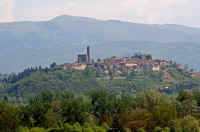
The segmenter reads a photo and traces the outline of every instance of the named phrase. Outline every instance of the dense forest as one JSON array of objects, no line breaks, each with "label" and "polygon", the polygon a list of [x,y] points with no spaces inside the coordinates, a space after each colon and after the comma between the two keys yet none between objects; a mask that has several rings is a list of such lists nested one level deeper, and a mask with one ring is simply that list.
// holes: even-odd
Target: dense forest
[{"label": "dense forest", "polygon": [[17,105],[11,104],[5,101],[0,101],[0,128],[1,132],[199,132],[200,128],[200,90],[196,90],[191,92],[181,90],[176,98],[169,97],[169,96],[152,90],[135,94],[127,93],[123,93],[120,95],[115,95],[102,89],[97,89],[95,90],[90,90],[89,92],[80,94],[74,93],[70,91],[56,91],[46,90],[35,96],[30,99],[28,105]]}]

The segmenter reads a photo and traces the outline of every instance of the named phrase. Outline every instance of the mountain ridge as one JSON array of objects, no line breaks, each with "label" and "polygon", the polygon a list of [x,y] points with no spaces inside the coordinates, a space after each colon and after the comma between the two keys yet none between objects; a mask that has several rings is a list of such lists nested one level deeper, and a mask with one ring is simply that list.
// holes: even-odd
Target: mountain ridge
[{"label": "mountain ridge", "polygon": [[[155,49],[156,48],[153,44],[158,46],[157,50],[160,50],[160,54],[156,53],[155,57],[164,56],[170,56],[172,51],[171,52],[172,42],[174,46],[172,55],[185,57],[184,55],[176,54],[176,50],[181,50],[174,47],[179,47],[183,49],[182,53],[189,53],[193,58],[197,56],[200,50],[199,41],[200,43],[200,28],[189,27],[184,25],[166,24],[162,25],[156,24],[149,25],[115,20],[100,20],[92,18],[63,15],[47,21],[36,22],[30,21],[7,23],[0,23],[0,60],[2,60],[0,63],[1,68],[0,72],[14,72],[19,71],[29,66],[44,65],[48,65],[54,61],[59,63],[63,63],[67,61],[74,60],[77,54],[81,52],[83,47],[90,44],[96,52],[100,44],[103,50],[98,52],[93,54],[94,58],[101,58],[103,54],[108,54],[105,57],[111,56],[115,50],[120,51],[117,55],[120,56],[125,55],[127,51],[121,52],[120,48],[114,45],[114,42],[118,43],[119,42],[123,43],[128,42],[129,45],[125,44],[124,45],[134,48],[135,45],[137,45],[136,49],[139,47],[142,52],[146,52],[144,43],[148,42],[149,52],[154,55]],[[200,69],[200,67],[196,66],[198,62],[197,58],[193,59],[185,60],[185,63],[194,63],[195,67]],[[112,44],[111,51],[105,53],[99,53],[104,51],[103,48],[109,47],[110,42]],[[162,47],[163,44],[170,45],[169,47]],[[190,49],[195,49],[195,52],[191,52]],[[132,50],[132,55],[136,51]],[[163,51],[167,52],[164,54],[161,52]],[[197,62],[191,62],[197,59]],[[182,47],[179,45],[183,42]],[[138,42],[141,46],[137,44]]]}]

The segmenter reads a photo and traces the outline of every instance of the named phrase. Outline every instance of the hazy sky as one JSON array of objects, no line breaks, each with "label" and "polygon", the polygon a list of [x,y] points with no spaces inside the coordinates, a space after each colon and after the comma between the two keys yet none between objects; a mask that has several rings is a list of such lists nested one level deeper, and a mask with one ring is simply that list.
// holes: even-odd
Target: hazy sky
[{"label": "hazy sky", "polygon": [[155,24],[154,23],[162,24],[167,23],[181,24],[193,26],[200,26],[200,0],[0,0],[0,22],[20,21],[27,20],[31,20],[35,21],[42,20],[47,20],[60,15],[66,15],[83,16],[92,17],[100,19],[116,19],[134,22]]}]

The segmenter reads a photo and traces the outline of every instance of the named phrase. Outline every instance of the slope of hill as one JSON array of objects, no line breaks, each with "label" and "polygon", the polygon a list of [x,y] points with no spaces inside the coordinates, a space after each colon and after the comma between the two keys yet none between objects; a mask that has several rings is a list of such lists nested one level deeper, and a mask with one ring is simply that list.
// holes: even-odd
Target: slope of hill
[{"label": "slope of hill", "polygon": [[[76,91],[77,93],[82,92],[87,92],[92,89],[104,89],[118,95],[122,92],[127,92],[132,93],[150,90],[155,90],[166,93],[171,94],[175,94],[181,90],[193,90],[199,88],[200,84],[199,77],[199,73],[194,73],[188,68],[182,68],[174,62],[170,62],[158,60],[148,60],[143,58],[139,59],[141,56],[138,58],[131,58],[134,59],[130,61],[130,57],[124,67],[122,63],[114,62],[113,58],[108,58],[97,63],[88,65],[85,70],[77,70],[73,68],[74,67],[65,69],[63,65],[51,65],[50,68],[41,68],[43,67],[25,69],[24,71],[19,74],[11,74],[0,81],[1,86],[0,89],[0,98],[9,98],[11,97],[13,101],[22,101],[26,102],[31,97],[36,94],[40,93],[41,91],[48,90],[62,91],[65,90]],[[135,61],[138,60],[138,66],[131,66],[133,67],[126,66],[126,64],[131,64],[131,61]],[[150,64],[159,65],[159,70],[154,71]],[[165,62],[165,65],[161,64],[161,62]],[[121,59],[124,60],[125,58]]]},{"label": "slope of hill", "polygon": [[[194,28],[178,25],[151,25],[123,22],[114,20],[104,21],[83,17],[61,16],[49,21],[37,22],[24,22],[4,23],[0,24],[0,63],[1,68],[0,72],[12,72],[19,71],[28,66],[41,64],[46,65],[54,61],[61,63],[74,60],[77,53],[81,52],[83,45],[90,45],[94,47],[95,52],[93,54],[94,58],[102,57],[97,52],[102,52],[105,50],[96,49],[95,48],[100,46],[103,49],[111,47],[113,51],[119,51],[118,57],[128,53],[121,50],[121,48],[132,47],[141,51],[148,48],[148,52],[153,54],[155,57],[160,56],[177,56],[178,59],[184,57],[186,63],[193,65],[197,67],[198,61],[197,57],[199,52],[200,30],[199,28]],[[115,52],[105,51],[106,57],[111,56]],[[185,57],[183,53],[188,53],[191,57]],[[132,53],[136,50],[128,50]],[[171,50],[173,46],[173,52]],[[193,59],[196,58],[196,61]],[[120,49],[119,45],[120,42]]]}]

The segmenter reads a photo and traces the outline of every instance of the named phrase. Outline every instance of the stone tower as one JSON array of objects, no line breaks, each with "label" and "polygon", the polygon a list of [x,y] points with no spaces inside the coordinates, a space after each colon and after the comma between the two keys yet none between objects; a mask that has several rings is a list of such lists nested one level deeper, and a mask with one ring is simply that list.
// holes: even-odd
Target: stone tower
[{"label": "stone tower", "polygon": [[91,47],[87,46],[87,63],[91,63],[90,52],[90,48]]}]

